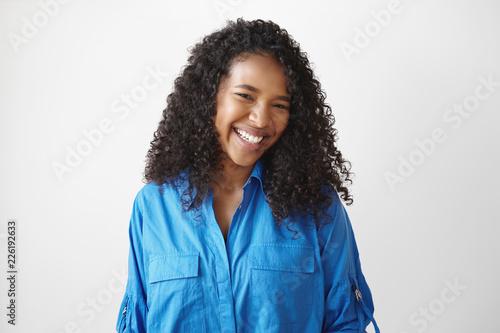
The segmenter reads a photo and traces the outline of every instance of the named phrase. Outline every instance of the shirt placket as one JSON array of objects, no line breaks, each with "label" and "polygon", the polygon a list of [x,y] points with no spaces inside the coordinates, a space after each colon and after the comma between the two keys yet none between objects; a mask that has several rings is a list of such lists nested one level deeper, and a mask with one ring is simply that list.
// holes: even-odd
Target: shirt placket
[{"label": "shirt placket", "polygon": [[207,210],[211,212],[210,219],[212,241],[209,243],[215,246],[214,253],[218,253],[215,259],[216,271],[216,278],[218,287],[219,311],[221,326],[221,332],[226,333],[235,333],[236,329],[233,294],[232,290],[231,273],[231,251],[233,248],[233,243],[235,238],[241,217],[244,212],[244,204],[246,201],[247,191],[249,190],[247,185],[251,184],[251,179],[249,179],[244,188],[242,200],[238,206],[231,222],[228,232],[227,241],[227,246],[225,243],[219,226],[215,218],[215,214],[213,210],[213,197],[210,198],[209,202],[211,209]]},{"label": "shirt placket", "polygon": [[218,288],[217,288],[219,304],[219,315],[222,333],[235,333],[236,331],[234,311],[230,273],[230,267],[223,236],[217,223],[213,209],[213,197],[210,197],[208,210],[209,214],[208,218],[210,227],[209,236],[207,240],[207,246],[211,248],[214,254],[215,270],[215,277]]}]

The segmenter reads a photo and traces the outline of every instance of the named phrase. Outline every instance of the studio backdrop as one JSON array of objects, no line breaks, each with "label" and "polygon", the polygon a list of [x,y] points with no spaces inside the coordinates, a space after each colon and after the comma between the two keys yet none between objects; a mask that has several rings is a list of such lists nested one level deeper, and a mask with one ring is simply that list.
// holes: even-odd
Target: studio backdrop
[{"label": "studio backdrop", "polygon": [[0,332],[87,333],[113,332],[127,278],[128,226],[134,198],[141,187],[146,155],[174,80],[186,63],[189,48],[206,35],[237,18],[272,20],[288,31],[307,53],[335,115],[341,152],[352,163],[354,204],[347,208],[357,239],[363,270],[373,294],[376,318],[383,333],[441,333],[500,332],[498,323],[500,207],[499,199],[500,51],[500,2],[492,0],[263,1],[259,0],[151,1],[3,0],[0,4]]}]

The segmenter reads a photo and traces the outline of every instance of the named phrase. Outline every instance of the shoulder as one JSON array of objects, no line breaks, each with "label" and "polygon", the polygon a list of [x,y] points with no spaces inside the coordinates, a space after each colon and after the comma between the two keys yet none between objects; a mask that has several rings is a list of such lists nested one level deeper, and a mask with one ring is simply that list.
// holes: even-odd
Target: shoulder
[{"label": "shoulder", "polygon": [[329,203],[324,207],[323,214],[323,222],[318,224],[323,227],[328,226],[333,227],[340,224],[345,224],[345,222],[348,218],[344,205],[338,194],[335,190],[329,191],[325,187],[322,191],[328,198]]},{"label": "shoulder", "polygon": [[326,194],[330,197],[332,203],[328,206],[327,211],[330,214],[336,214],[334,215],[345,213],[345,209],[343,204],[338,194],[334,189],[330,194]]},{"label": "shoulder", "polygon": [[146,184],[138,191],[136,198],[151,198],[156,197],[159,195],[161,195],[160,191],[161,189],[167,187],[164,185],[159,185],[154,182],[150,182]]},{"label": "shoulder", "polygon": [[353,236],[353,232],[351,223],[347,212],[344,205],[341,200],[336,191],[330,194],[331,204],[327,207],[325,212],[330,223],[323,224],[320,226],[318,231],[323,238],[330,241],[339,242],[344,242],[349,241]]},{"label": "shoulder", "polygon": [[168,221],[177,220],[182,218],[182,206],[179,191],[180,189],[171,185],[159,185],[152,182],[143,186],[138,192],[134,200],[132,212],[131,227],[146,233],[146,230],[156,230],[162,226],[168,225]]},{"label": "shoulder", "polygon": [[134,201],[134,205],[142,210],[145,206],[150,206],[165,200],[165,199],[172,200],[179,199],[179,189],[171,184],[167,184],[159,185],[153,182],[149,182],[142,187],[137,193]]},{"label": "shoulder", "polygon": [[153,182],[151,182],[146,184],[140,189],[136,195],[135,200],[135,204],[140,204],[142,205],[144,201],[149,201],[147,200],[153,199],[160,195],[160,186]]}]

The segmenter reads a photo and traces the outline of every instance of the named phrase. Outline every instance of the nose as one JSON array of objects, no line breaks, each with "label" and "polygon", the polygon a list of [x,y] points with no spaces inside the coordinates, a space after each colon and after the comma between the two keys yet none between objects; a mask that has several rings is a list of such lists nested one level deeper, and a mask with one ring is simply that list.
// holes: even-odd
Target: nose
[{"label": "nose", "polygon": [[250,121],[254,123],[256,127],[263,128],[265,127],[271,122],[270,111],[265,105],[256,105],[252,110],[249,116]]}]

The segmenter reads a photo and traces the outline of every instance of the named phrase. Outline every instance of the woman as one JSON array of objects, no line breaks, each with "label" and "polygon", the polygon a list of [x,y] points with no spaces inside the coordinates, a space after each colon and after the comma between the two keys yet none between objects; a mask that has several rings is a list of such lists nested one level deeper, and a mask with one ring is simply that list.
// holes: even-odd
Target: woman
[{"label": "woman", "polygon": [[372,319],[373,305],[370,292],[362,273],[351,225],[337,193],[350,205],[352,198],[346,186],[350,181],[350,166],[336,147],[336,132],[332,127],[334,120],[319,83],[315,78],[305,54],[287,32],[271,22],[239,20],[206,37],[192,49],[188,64],[177,79],[148,152],[145,176],[147,183],[136,197],[130,226],[129,278],[117,325],[118,332],[362,332]]}]

